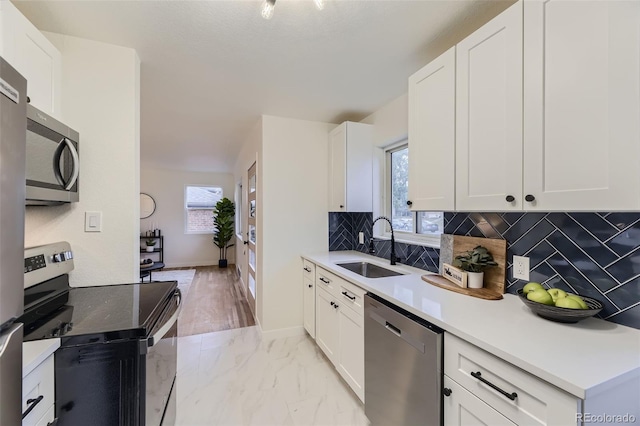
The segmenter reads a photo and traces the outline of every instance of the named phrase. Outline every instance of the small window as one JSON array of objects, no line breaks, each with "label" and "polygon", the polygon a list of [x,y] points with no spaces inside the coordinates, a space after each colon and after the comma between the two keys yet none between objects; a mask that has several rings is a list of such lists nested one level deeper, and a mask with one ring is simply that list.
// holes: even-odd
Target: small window
[{"label": "small window", "polygon": [[214,229],[213,214],[213,209],[218,201],[223,198],[223,193],[222,188],[216,187],[188,185],[185,188],[185,233],[212,233]]},{"label": "small window", "polygon": [[[430,246],[439,246],[439,237],[443,230],[443,212],[411,211],[407,203],[409,186],[409,147],[406,140],[386,150],[386,190],[385,215],[390,217],[398,240]],[[385,234],[391,235],[387,225]]]}]

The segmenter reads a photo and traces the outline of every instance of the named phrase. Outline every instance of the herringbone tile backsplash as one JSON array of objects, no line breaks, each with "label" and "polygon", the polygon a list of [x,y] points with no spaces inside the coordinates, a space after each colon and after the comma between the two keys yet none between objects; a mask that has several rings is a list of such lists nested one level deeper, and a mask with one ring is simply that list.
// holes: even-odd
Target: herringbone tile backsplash
[{"label": "herringbone tile backsplash", "polygon": [[[540,282],[549,287],[556,287],[599,299],[605,306],[600,316],[605,319],[640,329],[640,213],[447,213],[445,215],[445,233],[459,235],[506,239],[509,264],[507,272],[507,292],[514,293],[526,283],[512,278],[511,262],[513,254],[530,257],[530,280]],[[358,245],[357,232],[365,232],[365,242],[370,240],[372,215],[365,213],[329,213],[329,250],[354,250],[368,252],[368,244]],[[407,244],[397,243],[396,251],[403,263],[430,271],[437,271],[440,250]],[[390,241],[376,241],[375,246],[377,256],[388,258],[390,249]]]}]

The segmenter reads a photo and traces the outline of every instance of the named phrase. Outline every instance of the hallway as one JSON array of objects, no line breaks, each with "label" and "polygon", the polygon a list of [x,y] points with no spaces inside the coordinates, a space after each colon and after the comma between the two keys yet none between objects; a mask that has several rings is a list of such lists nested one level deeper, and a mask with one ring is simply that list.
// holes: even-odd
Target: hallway
[{"label": "hallway", "polygon": [[[235,266],[230,264],[228,268],[221,269],[216,266],[207,266],[195,267],[196,272],[183,304],[183,308],[180,317],[178,335],[183,336],[202,334],[251,326],[255,325],[255,321],[240,287],[241,283],[235,272]],[[177,268],[181,269],[195,269],[193,268]]]}]

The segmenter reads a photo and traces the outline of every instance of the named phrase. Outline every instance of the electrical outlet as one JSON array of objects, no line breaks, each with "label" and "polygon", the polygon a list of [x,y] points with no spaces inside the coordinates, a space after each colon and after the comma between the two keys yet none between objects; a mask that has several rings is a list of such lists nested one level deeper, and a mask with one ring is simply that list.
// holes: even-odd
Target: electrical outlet
[{"label": "electrical outlet", "polygon": [[359,244],[364,244],[364,234],[363,232],[359,232],[358,239],[359,237]]},{"label": "electrical outlet", "polygon": [[513,260],[512,271],[513,278],[528,281],[529,279],[530,266],[530,262],[528,257],[520,256],[513,256]]}]

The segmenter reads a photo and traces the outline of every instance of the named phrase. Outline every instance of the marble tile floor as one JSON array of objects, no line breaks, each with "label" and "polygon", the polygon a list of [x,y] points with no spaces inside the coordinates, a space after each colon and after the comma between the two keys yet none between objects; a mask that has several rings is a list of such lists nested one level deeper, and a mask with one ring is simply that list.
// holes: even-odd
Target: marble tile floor
[{"label": "marble tile floor", "polygon": [[370,424],[364,414],[364,406],[343,381],[312,339],[308,335],[273,339],[263,339],[258,326],[181,337],[178,338],[177,403],[177,426],[231,425],[334,425],[365,426]]}]

